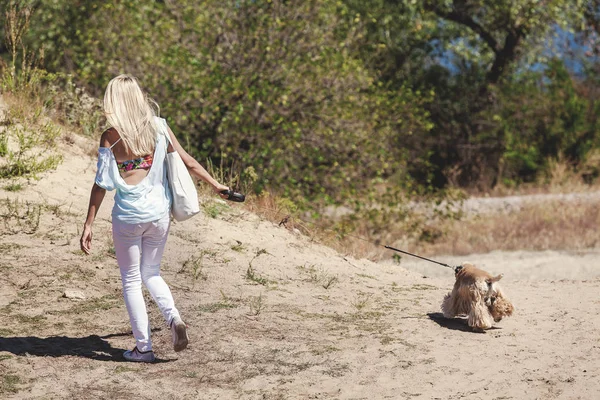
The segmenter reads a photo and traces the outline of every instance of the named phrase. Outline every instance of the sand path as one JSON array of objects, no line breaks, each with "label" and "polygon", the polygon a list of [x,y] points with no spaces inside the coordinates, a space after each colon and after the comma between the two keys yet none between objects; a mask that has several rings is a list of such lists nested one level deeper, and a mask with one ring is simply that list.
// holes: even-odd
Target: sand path
[{"label": "sand path", "polygon": [[[48,173],[18,192],[0,191],[0,259],[0,398],[33,399],[492,399],[592,399],[600,397],[600,251],[569,252],[501,252],[457,258],[440,255],[433,257],[453,265],[468,259],[493,273],[504,273],[503,285],[516,308],[516,314],[485,334],[471,333],[462,320],[444,320],[438,311],[442,299],[454,282],[451,270],[404,256],[401,265],[352,259],[252,215],[233,203],[223,206],[205,199],[218,211],[215,219],[203,215],[173,226],[163,264],[163,275],[170,284],[178,306],[190,328],[190,349],[176,355],[170,347],[170,335],[153,303],[149,306],[155,351],[161,362],[147,366],[122,362],[121,353],[134,345],[121,295],[119,273],[111,253],[110,222],[111,193],[107,196],[94,229],[94,254],[86,258],[77,248],[96,163],[88,154],[95,144],[80,138],[76,143],[65,147],[65,162],[54,172]],[[87,299],[78,301],[61,298],[65,289],[82,289]],[[40,215],[36,226],[36,209]]]}]

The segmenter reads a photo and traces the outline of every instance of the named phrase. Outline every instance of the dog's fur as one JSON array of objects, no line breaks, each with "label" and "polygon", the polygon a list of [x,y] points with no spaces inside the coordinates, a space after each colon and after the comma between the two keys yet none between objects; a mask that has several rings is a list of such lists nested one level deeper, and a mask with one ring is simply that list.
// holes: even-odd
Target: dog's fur
[{"label": "dog's fur", "polygon": [[452,292],[446,295],[441,306],[444,317],[453,318],[459,315],[468,315],[468,324],[474,331],[481,331],[491,328],[494,322],[498,322],[504,317],[511,316],[514,309],[512,304],[505,296],[498,282],[504,275],[493,276],[469,263],[463,263],[462,268],[458,268],[455,275],[456,279]]}]

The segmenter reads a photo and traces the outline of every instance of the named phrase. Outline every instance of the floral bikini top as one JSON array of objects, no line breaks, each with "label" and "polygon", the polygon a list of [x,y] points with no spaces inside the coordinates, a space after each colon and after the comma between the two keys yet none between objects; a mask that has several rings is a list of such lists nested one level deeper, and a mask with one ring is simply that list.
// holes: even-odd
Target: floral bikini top
[{"label": "floral bikini top", "polygon": [[[148,155],[135,159],[123,161],[124,162],[117,162],[117,167],[120,172],[127,172],[136,169],[143,169],[147,170],[151,168],[153,161],[153,154],[148,154]],[[120,137],[110,148],[117,144],[121,139]]]}]

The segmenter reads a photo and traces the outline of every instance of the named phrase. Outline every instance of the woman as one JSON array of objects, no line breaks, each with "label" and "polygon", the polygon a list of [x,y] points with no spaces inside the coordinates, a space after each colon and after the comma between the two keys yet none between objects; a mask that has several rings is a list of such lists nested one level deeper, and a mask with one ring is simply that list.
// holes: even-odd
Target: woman
[{"label": "woman", "polygon": [[[172,332],[174,351],[182,351],[188,346],[186,327],[175,305],[170,289],[160,275],[160,264],[169,231],[171,198],[167,180],[165,159],[167,152],[177,151],[192,175],[207,182],[218,193],[229,188],[214,180],[201,165],[185,152],[164,120],[156,117],[150,102],[146,97],[133,76],[119,75],[108,83],[104,98],[104,112],[111,128],[102,133],[98,155],[98,170],[91,192],[88,212],[80,242],[81,248],[86,254],[90,254],[92,239],[92,225],[107,190],[116,190],[115,202],[112,214],[112,228],[114,245],[122,281],[124,298],[136,343],[135,349],[124,352],[124,358],[130,361],[151,362],[155,361],[150,334],[150,328],[141,286],[143,282],[157,304]],[[166,134],[170,136],[172,145],[167,141]]]}]

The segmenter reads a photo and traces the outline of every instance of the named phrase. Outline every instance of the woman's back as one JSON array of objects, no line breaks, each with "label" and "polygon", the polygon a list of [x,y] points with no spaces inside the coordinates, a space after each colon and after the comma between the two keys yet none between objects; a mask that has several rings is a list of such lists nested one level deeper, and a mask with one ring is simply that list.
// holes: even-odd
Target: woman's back
[{"label": "woman's back", "polygon": [[[145,158],[149,156],[153,158],[153,153],[142,155],[136,155],[127,149],[116,129],[110,128],[102,134],[101,147],[107,147],[111,149],[118,166],[128,163],[130,165],[134,165],[133,161]],[[142,168],[138,167],[130,168],[119,168],[121,177],[129,185],[135,185],[142,181],[148,174],[150,170],[151,164],[146,163]]]}]

